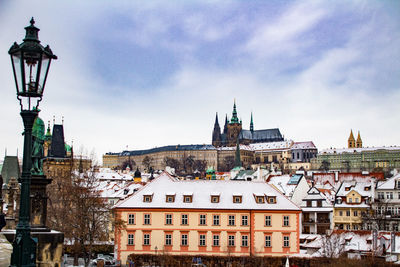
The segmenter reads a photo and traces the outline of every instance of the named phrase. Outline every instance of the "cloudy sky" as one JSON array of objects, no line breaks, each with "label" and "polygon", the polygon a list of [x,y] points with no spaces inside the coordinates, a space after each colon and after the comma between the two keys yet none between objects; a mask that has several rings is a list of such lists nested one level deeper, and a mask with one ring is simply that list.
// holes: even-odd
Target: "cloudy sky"
[{"label": "cloudy sky", "polygon": [[73,144],[76,151],[83,147],[88,151],[95,149],[99,158],[106,152],[117,152],[127,149],[141,149],[174,144],[195,144],[210,143],[216,111],[222,125],[226,112],[230,117],[234,98],[245,128],[249,127],[250,115],[253,111],[255,129],[279,127],[285,138],[300,141],[312,140],[319,149],[346,146],[350,129],[360,132],[366,146],[400,145],[400,1],[139,1],[43,1],[37,2],[0,0],[0,58],[1,106],[0,157],[16,154],[17,147],[21,156],[23,138],[21,134],[23,128],[17,101],[8,50],[14,41],[21,42],[30,19],[34,15],[42,44],[49,44],[59,59],[52,64],[41,106],[41,118],[46,122],[55,116],[56,123],[60,123],[63,116],[66,141]]}]

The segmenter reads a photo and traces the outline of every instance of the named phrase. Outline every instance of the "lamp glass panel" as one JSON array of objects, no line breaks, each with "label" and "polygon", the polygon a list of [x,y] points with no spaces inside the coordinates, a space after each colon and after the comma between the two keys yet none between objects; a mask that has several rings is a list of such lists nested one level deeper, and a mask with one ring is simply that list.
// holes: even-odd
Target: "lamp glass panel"
[{"label": "lamp glass panel", "polygon": [[25,53],[24,55],[25,75],[26,91],[29,93],[38,93],[37,90],[37,83],[36,78],[39,58],[37,53]]},{"label": "lamp glass panel", "polygon": [[11,56],[12,61],[12,65],[14,72],[16,84],[17,93],[23,90],[24,89],[22,85],[21,64],[21,55],[20,53],[16,53]]},{"label": "lamp glass panel", "polygon": [[41,68],[39,79],[38,93],[42,95],[43,94],[43,90],[45,85],[46,79],[50,64],[50,59],[44,54],[43,53]]}]

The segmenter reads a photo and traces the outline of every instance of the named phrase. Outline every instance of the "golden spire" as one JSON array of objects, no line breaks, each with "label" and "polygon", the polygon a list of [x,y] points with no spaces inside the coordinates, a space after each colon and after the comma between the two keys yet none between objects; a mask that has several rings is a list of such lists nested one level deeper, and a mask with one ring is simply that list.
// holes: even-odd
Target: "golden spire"
[{"label": "golden spire", "polygon": [[358,135],[356,143],[356,147],[358,148],[362,148],[362,140],[360,135],[360,131],[358,131]]},{"label": "golden spire", "polygon": [[352,129],[349,137],[348,140],[348,148],[354,148],[355,146],[355,141],[354,136],[352,131]]}]

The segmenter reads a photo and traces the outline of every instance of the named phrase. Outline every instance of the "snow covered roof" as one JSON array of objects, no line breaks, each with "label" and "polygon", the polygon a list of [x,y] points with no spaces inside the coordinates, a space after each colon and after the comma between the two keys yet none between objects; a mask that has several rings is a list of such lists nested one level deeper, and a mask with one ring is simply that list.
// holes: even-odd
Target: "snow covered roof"
[{"label": "snow covered roof", "polygon": [[383,146],[384,147],[373,147],[353,148],[341,148],[343,149],[332,148],[323,150],[318,154],[332,154],[351,153],[357,153],[374,151],[381,150],[400,150],[400,147],[398,146],[391,146],[387,147]]},{"label": "snow covered roof", "polygon": [[382,181],[378,182],[376,190],[384,189],[388,190],[389,189],[396,189],[396,181],[399,180],[400,180],[400,174],[398,174],[390,178],[385,181]]},{"label": "snow covered roof", "polygon": [[251,149],[255,151],[264,150],[280,150],[289,149],[293,142],[292,140],[288,140],[286,141],[272,142],[258,143],[254,143],[249,145]]},{"label": "snow covered roof", "polygon": [[292,150],[299,149],[317,149],[316,147],[312,141],[307,141],[303,142],[295,142],[291,147]]},{"label": "snow covered roof", "polygon": [[[370,192],[371,183],[367,182],[346,181],[345,181],[344,180],[336,195],[337,196],[345,196],[350,192],[353,190],[357,192],[362,196],[369,197],[371,196],[371,190]],[[369,190],[364,190],[368,188],[369,186]],[[348,190],[345,189],[348,188]]]},{"label": "snow covered roof", "polygon": [[[207,180],[176,181],[165,172],[158,177],[139,190],[133,195],[127,199],[117,204],[114,208],[177,208],[200,209],[215,209],[256,210],[289,210],[300,211],[299,207],[272,187],[264,182],[254,181],[241,181]],[[258,193],[264,196],[276,195],[276,204],[271,204],[266,201],[263,203],[257,203],[253,194]],[[172,191],[176,192],[175,202],[166,202],[165,195],[166,191]],[[189,191],[193,192],[192,202],[189,203],[183,202],[183,195]],[[242,197],[242,203],[233,203],[233,194],[241,191]],[[149,194],[149,192],[155,192],[151,202],[143,202],[143,196]],[[218,203],[211,203],[211,196],[217,194],[219,194],[220,198]]]}]

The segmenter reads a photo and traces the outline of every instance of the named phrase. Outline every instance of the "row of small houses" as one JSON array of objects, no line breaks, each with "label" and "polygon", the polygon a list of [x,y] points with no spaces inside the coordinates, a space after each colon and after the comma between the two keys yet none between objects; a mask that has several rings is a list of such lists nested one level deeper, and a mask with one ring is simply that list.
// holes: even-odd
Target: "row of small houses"
[{"label": "row of small houses", "polygon": [[[121,186],[111,194],[105,192],[112,192],[113,183],[104,183],[109,190],[103,190],[108,197],[110,202],[115,203],[114,214],[126,222],[126,227],[116,232],[114,237],[116,257],[123,262],[132,254],[150,254],[165,253],[171,255],[248,256],[283,256],[288,254],[305,256],[321,254],[321,250],[315,251],[311,247],[319,242],[324,242],[319,234],[330,234],[341,231],[377,230],[398,231],[398,215],[400,215],[400,174],[386,180],[380,174],[332,174],[328,173],[314,174],[311,180],[300,174],[294,175],[269,176],[265,179],[207,180],[180,180],[164,172],[144,186],[133,183],[126,183],[124,190]],[[388,235],[380,234],[380,240]]]}]

